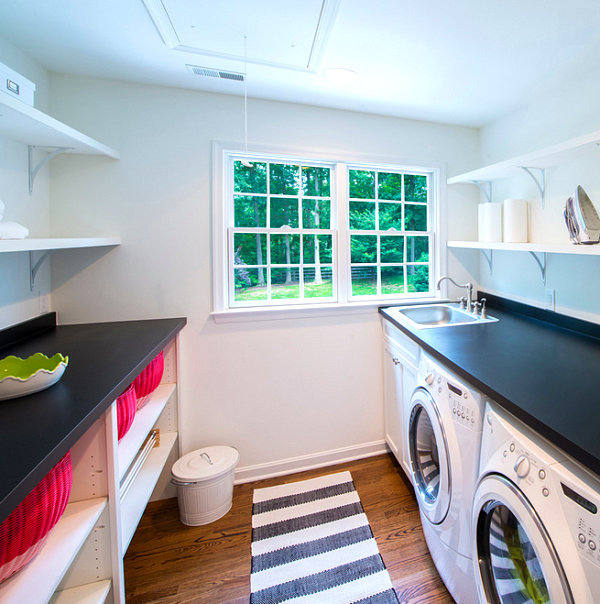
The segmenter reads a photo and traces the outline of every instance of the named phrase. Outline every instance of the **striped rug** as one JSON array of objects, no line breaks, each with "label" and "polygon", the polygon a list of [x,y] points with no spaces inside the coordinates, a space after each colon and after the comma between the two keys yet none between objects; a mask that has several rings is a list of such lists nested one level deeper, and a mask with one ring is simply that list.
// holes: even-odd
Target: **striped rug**
[{"label": "striped rug", "polygon": [[343,472],[300,482],[255,490],[253,500],[252,533],[251,604],[275,604],[280,602],[342,604],[356,603],[367,604],[397,604],[398,601],[349,472]]}]

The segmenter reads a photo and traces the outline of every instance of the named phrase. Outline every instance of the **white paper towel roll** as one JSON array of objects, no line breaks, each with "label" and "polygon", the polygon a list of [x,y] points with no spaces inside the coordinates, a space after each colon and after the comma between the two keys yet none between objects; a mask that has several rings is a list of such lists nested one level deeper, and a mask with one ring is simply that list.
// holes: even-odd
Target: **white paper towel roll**
[{"label": "white paper towel roll", "polygon": [[485,203],[478,206],[478,227],[479,241],[486,242],[502,242],[502,203]]},{"label": "white paper towel roll", "polygon": [[528,241],[528,204],[527,200],[521,199],[504,199],[504,233],[503,238],[504,242],[520,243]]}]

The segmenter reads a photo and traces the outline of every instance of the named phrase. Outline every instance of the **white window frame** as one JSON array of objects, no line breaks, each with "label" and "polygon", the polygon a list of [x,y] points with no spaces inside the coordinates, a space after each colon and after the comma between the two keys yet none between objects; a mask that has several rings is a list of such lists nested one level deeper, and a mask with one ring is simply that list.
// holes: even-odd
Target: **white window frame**
[{"label": "white window frame", "polygon": [[[439,163],[404,160],[395,162],[391,159],[338,153],[332,159],[331,154],[318,154],[313,151],[302,152],[274,146],[240,144],[215,141],[213,145],[212,188],[212,222],[213,318],[218,321],[258,320],[300,317],[308,315],[324,316],[341,313],[353,313],[369,311],[385,304],[419,302],[436,299],[435,282],[447,271],[446,240],[445,166]],[[285,161],[332,167],[331,194],[331,230],[337,231],[333,244],[333,253],[337,255],[337,268],[334,261],[334,278],[337,282],[337,301],[282,300],[259,306],[231,306],[229,302],[230,282],[228,251],[233,204],[228,203],[233,179],[233,157],[241,156],[257,160]],[[389,295],[352,297],[350,290],[350,231],[348,227],[348,169],[430,174],[430,196],[427,233],[430,237],[430,282],[432,290],[407,297]],[[380,233],[372,230],[369,234]]]}]

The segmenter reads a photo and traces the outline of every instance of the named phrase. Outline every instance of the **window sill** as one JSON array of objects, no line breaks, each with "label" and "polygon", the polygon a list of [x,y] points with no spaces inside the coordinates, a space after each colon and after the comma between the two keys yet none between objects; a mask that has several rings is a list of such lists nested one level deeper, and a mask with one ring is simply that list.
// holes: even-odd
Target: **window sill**
[{"label": "window sill", "polygon": [[252,308],[240,308],[211,312],[210,315],[216,323],[230,323],[294,319],[363,314],[372,312],[382,306],[411,305],[443,302],[448,300],[428,297],[412,299],[383,301],[384,300],[355,303],[339,304],[307,305]]}]

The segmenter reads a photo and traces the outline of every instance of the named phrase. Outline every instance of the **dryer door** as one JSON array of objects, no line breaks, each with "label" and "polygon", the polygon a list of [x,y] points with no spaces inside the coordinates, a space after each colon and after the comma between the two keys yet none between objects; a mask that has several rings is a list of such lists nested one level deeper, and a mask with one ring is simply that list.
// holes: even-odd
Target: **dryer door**
[{"label": "dryer door", "polygon": [[507,604],[523,602],[562,604],[574,602],[562,565],[550,537],[539,516],[517,486],[504,476],[497,474],[488,474],[480,483],[475,494],[472,520],[475,572],[480,601]]},{"label": "dryer door", "polygon": [[412,478],[417,495],[420,508],[429,521],[435,524],[441,523],[446,516],[449,508],[451,492],[449,458],[447,441],[436,404],[428,390],[420,386],[414,392],[411,399],[408,417],[407,438]]}]

